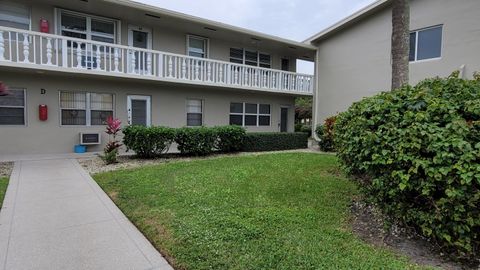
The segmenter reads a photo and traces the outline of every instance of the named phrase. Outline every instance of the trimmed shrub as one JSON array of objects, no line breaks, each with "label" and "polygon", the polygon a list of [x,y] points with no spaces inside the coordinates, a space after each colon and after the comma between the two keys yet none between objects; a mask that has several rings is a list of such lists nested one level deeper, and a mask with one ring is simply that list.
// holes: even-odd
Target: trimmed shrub
[{"label": "trimmed shrub", "polygon": [[257,133],[247,133],[245,140],[244,151],[252,152],[257,151],[274,151],[281,150],[300,149],[308,147],[308,133],[298,133],[266,132],[259,132]]},{"label": "trimmed shrub", "polygon": [[124,145],[127,147],[127,151],[132,150],[136,153],[138,157],[145,158],[152,158],[160,155],[168,150],[175,137],[175,133],[174,129],[166,127],[155,127],[133,126],[128,126],[123,129],[124,136],[123,141]]},{"label": "trimmed shrub", "polygon": [[480,81],[458,79],[453,77],[445,79],[428,79],[413,87],[407,86],[395,91],[382,93],[353,104],[348,110],[340,115],[335,126],[335,137],[337,154],[347,172],[358,179],[369,198],[375,202],[388,214],[415,228],[425,236],[429,237],[458,256],[471,257],[480,254]]},{"label": "trimmed shrub", "polygon": [[307,133],[309,138],[310,136],[311,138],[312,132],[312,126],[310,125],[302,125],[301,130],[300,128],[300,132]]},{"label": "trimmed shrub", "polygon": [[201,127],[184,127],[176,130],[175,141],[177,144],[178,149],[182,154],[186,155],[201,156],[211,154],[214,150],[217,139],[217,133],[215,128]]},{"label": "trimmed shrub", "polygon": [[333,116],[326,119],[323,125],[318,125],[315,131],[317,135],[320,140],[319,142],[319,146],[321,150],[327,152],[331,152],[335,151],[334,142],[334,128],[337,116]]},{"label": "trimmed shrub", "polygon": [[215,148],[221,152],[237,152],[242,150],[244,144],[246,133],[245,129],[239,126],[235,126],[220,126],[215,128],[217,139]]}]

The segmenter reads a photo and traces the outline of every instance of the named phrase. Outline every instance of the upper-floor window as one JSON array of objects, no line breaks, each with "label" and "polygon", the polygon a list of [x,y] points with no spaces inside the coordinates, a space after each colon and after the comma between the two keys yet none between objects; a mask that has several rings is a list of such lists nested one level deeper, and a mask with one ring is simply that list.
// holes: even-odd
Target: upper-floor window
[{"label": "upper-floor window", "polygon": [[188,35],[187,38],[187,54],[190,56],[198,57],[203,58],[208,58],[208,39],[206,38],[196,36]]},{"label": "upper-floor window", "polygon": [[28,6],[24,4],[10,1],[5,1],[1,0],[0,3],[0,26],[10,27],[19,29],[30,30],[30,10]]},{"label": "upper-floor window", "polygon": [[229,123],[230,125],[249,126],[270,126],[271,118],[270,104],[243,103],[230,103],[230,118]]},{"label": "upper-floor window", "polygon": [[271,68],[271,56],[267,54],[249,50],[236,48],[230,48],[230,62],[254,66],[258,66],[266,68]]},{"label": "upper-floor window", "polygon": [[26,116],[25,111],[25,89],[9,89],[7,95],[0,96],[0,125],[25,125],[25,120]]},{"label": "upper-floor window", "polygon": [[186,107],[187,115],[187,126],[202,126],[203,124],[203,101],[200,99],[187,99]]},{"label": "upper-floor window", "polygon": [[59,26],[61,35],[71,37],[90,40],[111,43],[116,43],[116,35],[117,21],[112,19],[105,18],[74,12],[63,10],[59,10]]},{"label": "upper-floor window", "polygon": [[91,93],[85,92],[70,92],[62,91],[60,94],[61,125],[82,125],[86,126],[97,125],[104,125],[109,116],[113,117],[114,98],[112,94]]},{"label": "upper-floor window", "polygon": [[433,27],[415,31],[410,33],[410,53],[409,60],[413,62],[414,61],[424,60],[429,59],[440,58],[442,49],[442,35],[443,25]]}]

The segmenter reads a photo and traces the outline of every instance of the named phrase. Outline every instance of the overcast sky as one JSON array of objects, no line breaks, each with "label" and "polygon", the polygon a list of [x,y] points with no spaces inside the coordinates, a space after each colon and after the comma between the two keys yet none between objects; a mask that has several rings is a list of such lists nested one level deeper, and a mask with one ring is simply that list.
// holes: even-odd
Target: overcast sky
[{"label": "overcast sky", "polygon": [[[234,1],[224,0],[136,0],[136,1],[200,17],[225,23],[297,41],[302,41],[371,3],[376,0],[238,0]],[[299,64],[298,72],[307,73],[313,73],[312,66],[307,64]]]}]

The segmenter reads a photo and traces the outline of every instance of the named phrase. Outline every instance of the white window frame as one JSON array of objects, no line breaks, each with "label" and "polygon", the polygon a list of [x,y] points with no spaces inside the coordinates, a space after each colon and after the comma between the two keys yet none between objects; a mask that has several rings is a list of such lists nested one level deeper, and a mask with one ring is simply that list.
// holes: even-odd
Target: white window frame
[{"label": "white window frame", "polygon": [[202,59],[208,59],[209,57],[209,52],[210,42],[209,38],[189,34],[187,35],[186,36],[186,55],[192,57],[194,57],[189,55],[190,51],[190,38],[191,38],[204,41],[205,49],[205,53],[204,51],[205,57]]},{"label": "white window frame", "polygon": [[1,108],[23,108],[24,114],[24,119],[23,124],[16,124],[0,125],[0,127],[23,127],[27,126],[27,101],[26,90],[27,89],[23,88],[10,87],[10,90],[17,91],[23,91],[24,103],[24,105],[22,106],[12,106],[0,105]]},{"label": "white window frame", "polygon": [[[232,47],[229,49],[233,49],[242,50],[242,64],[245,65],[246,65],[246,51],[252,52],[256,52],[257,56],[257,67],[260,67],[260,54],[262,54],[270,56],[270,61],[269,63],[270,67],[266,69],[271,69],[272,67],[272,55],[268,53],[252,49],[240,48],[236,47]],[[232,57],[230,55],[230,50],[229,52],[229,60],[233,58]],[[238,58],[234,58],[234,59],[241,60]],[[255,66],[249,65],[247,65],[253,67]],[[264,68],[266,67],[262,67],[260,68]],[[234,63],[233,61],[232,63]],[[236,62],[235,64],[237,64]]]},{"label": "white window frame", "polygon": [[[262,103],[244,102],[230,102],[230,104],[235,103],[243,104],[242,105],[242,113],[234,113],[230,112],[229,114],[229,118],[230,118],[231,115],[235,115],[242,116],[242,127],[266,127],[271,126],[272,120],[272,105],[268,103]],[[255,104],[257,107],[257,113],[246,113],[246,103],[251,104]],[[256,116],[256,125],[245,125],[245,120],[246,116]],[[260,105],[269,105],[270,110],[270,114],[261,114],[260,111]],[[260,117],[261,116],[269,116],[269,124],[267,125],[260,125],[259,121]],[[230,123],[230,119],[229,119],[229,123]]]},{"label": "white window frame", "polygon": [[32,29],[32,10],[31,6],[30,6],[26,4],[20,3],[22,4],[18,4],[13,1],[4,1],[7,3],[13,3],[15,5],[25,5],[27,7],[28,11],[28,27],[29,25],[28,30],[31,31]]},{"label": "white window frame", "polygon": [[[92,125],[91,122],[91,94],[105,94],[112,95],[112,116],[115,117],[116,109],[115,111],[116,105],[116,99],[115,94],[112,93],[96,92],[76,91],[60,90],[58,95],[59,113],[60,126],[65,127],[80,127],[85,126],[89,127],[94,126],[92,127],[99,126],[106,126],[104,125]],[[84,109],[72,108],[63,108],[61,104],[61,94],[62,92],[67,93],[83,93],[86,95],[85,102],[85,116],[86,118],[85,125],[66,125],[62,124],[62,110],[82,110]],[[110,112],[110,110],[94,110],[97,111],[106,111]]]},{"label": "white window frame", "polygon": [[[204,125],[204,100],[199,98],[188,98],[186,99],[185,108],[186,126],[189,127],[199,127],[197,126],[188,125],[188,113],[189,115],[188,108],[188,101],[193,100],[202,102],[201,103],[201,112],[202,118],[200,127]],[[194,114],[199,114],[197,113],[191,113]]]},{"label": "white window frame", "polygon": [[[409,35],[414,33],[415,35],[415,55],[414,60],[409,61],[410,63],[414,63],[428,61],[437,60],[441,59],[443,54],[444,36],[443,29],[443,25],[441,24],[442,25],[437,25],[429,27],[418,29],[410,32]],[[441,28],[442,35],[440,47],[440,56],[438,57],[429,58],[425,59],[418,60],[419,37],[419,33],[426,30],[434,29],[437,28]]]},{"label": "white window frame", "polygon": [[[75,16],[84,17],[86,18],[86,31],[70,30],[64,30],[66,31],[83,34],[87,35],[85,40],[92,40],[91,21],[92,19],[100,21],[108,22],[114,24],[114,32],[113,36],[114,42],[111,44],[119,44],[121,39],[121,24],[120,20],[111,18],[98,16],[85,13],[78,12],[65,9],[56,8],[55,11],[56,14],[55,19],[55,27],[57,35],[62,35],[62,14],[67,14]],[[109,38],[112,36],[99,33],[92,35],[102,37]]]}]

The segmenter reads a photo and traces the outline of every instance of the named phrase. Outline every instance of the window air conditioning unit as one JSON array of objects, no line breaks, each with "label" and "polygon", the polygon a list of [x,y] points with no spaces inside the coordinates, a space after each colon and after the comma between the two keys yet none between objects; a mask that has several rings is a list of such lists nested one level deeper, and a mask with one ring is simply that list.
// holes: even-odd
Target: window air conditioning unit
[{"label": "window air conditioning unit", "polygon": [[97,145],[101,144],[101,138],[100,133],[80,133],[80,145]]}]

